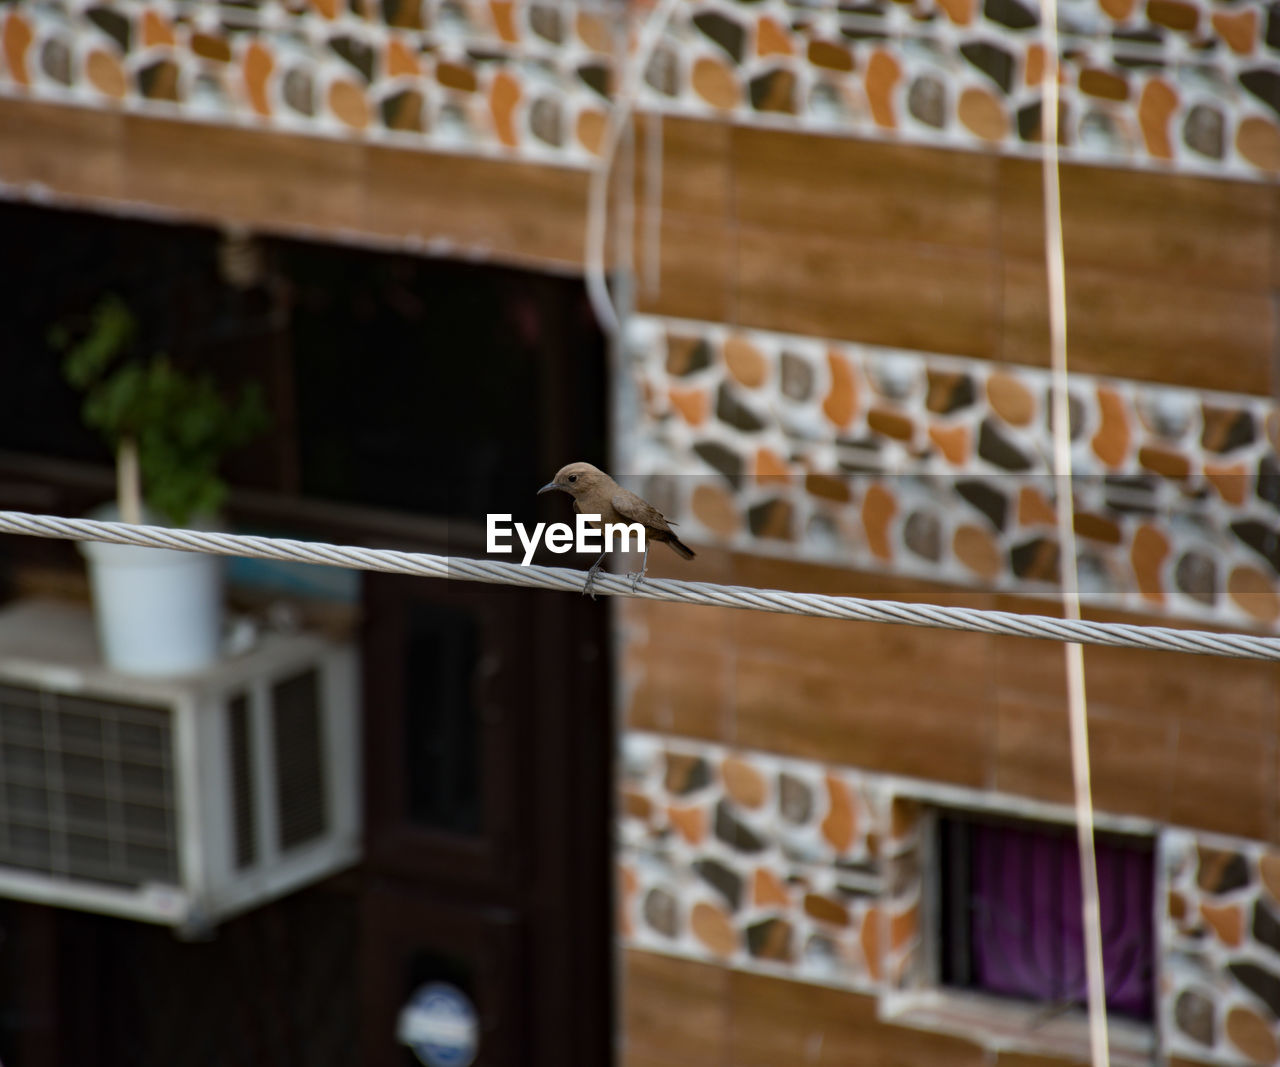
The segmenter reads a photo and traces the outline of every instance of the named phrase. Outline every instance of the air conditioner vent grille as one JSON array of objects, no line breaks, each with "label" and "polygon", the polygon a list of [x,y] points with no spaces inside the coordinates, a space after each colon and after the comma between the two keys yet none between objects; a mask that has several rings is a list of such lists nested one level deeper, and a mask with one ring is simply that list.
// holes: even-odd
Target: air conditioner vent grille
[{"label": "air conditioner vent grille", "polygon": [[258,851],[253,751],[251,737],[252,727],[248,695],[242,692],[231,699],[228,708],[228,721],[232,786],[231,791],[235,865],[237,869],[244,869],[257,861]]},{"label": "air conditioner vent grille", "polygon": [[312,668],[273,685],[272,698],[273,737],[276,767],[276,798],[280,848],[283,852],[324,835],[328,826],[326,787],[324,775],[324,744],[319,673]]},{"label": "air conditioner vent grille", "polygon": [[167,709],[63,695],[32,688],[0,685],[0,865],[41,873],[131,887],[154,881],[178,883],[173,773],[170,762],[172,720]]}]

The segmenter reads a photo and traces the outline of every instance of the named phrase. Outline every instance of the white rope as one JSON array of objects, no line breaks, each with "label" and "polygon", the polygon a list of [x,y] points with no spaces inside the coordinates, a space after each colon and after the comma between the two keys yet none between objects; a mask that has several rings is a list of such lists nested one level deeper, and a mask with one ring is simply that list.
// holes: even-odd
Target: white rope
[{"label": "white rope", "polygon": [[[1052,383],[1052,429],[1055,474],[1057,478],[1056,512],[1061,578],[1061,599],[1067,621],[1081,621],[1075,536],[1068,378],[1067,316],[1058,141],[1059,129],[1059,45],[1057,23],[1057,0],[1040,0],[1045,56],[1042,83],[1042,159],[1045,259],[1047,272]],[[1080,856],[1081,901],[1085,950],[1087,1001],[1091,1056],[1094,1067],[1109,1066],[1109,1048],[1103,951],[1087,719],[1086,679],[1083,646],[1076,641],[1064,644],[1077,842]]]},{"label": "white rope", "polygon": [[681,0],[662,0],[641,27],[635,50],[626,69],[620,90],[615,96],[604,136],[600,163],[592,172],[588,193],[587,220],[585,237],[584,270],[587,293],[602,330],[608,335],[617,335],[620,326],[619,317],[608,289],[605,264],[605,241],[607,226],[609,178],[622,133],[629,123],[639,83],[666,26]]},{"label": "white rope", "polygon": [[[675,603],[719,606],[825,618],[900,624],[961,631],[1261,660],[1280,660],[1280,638],[1066,619],[1018,613],[793,592],[647,577],[632,591],[630,578],[600,572],[593,588],[596,593]],[[0,532],[69,540],[85,540],[294,562],[580,593],[586,577],[582,571],[494,561],[247,535],[228,534],[0,511]]]}]

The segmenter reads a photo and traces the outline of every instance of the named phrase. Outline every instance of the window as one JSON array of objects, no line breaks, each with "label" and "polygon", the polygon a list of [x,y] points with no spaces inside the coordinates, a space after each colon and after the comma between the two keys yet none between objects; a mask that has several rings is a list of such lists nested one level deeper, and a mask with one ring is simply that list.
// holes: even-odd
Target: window
[{"label": "window", "polygon": [[[1086,1004],[1086,985],[1079,860],[1074,827],[1013,821],[948,812],[938,818],[940,945],[940,977],[944,986],[1040,1003],[1048,1012]],[[1096,843],[1107,1007],[1110,1013],[1146,1023],[1152,1019],[1154,970],[1153,851],[1151,840],[1130,835],[1098,834]]]}]

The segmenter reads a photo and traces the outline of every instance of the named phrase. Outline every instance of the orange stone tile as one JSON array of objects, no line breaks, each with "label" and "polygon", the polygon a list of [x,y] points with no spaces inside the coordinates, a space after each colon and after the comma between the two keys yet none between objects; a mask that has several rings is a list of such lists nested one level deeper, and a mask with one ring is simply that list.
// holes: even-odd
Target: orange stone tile
[{"label": "orange stone tile", "polygon": [[1096,68],[1088,68],[1080,72],[1078,83],[1080,91],[1089,96],[1116,101],[1126,101],[1129,96],[1129,86],[1124,78],[1109,71]]},{"label": "orange stone tile", "polygon": [[723,355],[728,369],[733,378],[741,384],[749,388],[755,388],[764,384],[768,371],[768,364],[764,356],[755,345],[745,338],[737,335],[727,338],[723,346]]},{"label": "orange stone tile", "polygon": [[738,936],[728,915],[718,907],[706,902],[700,902],[694,905],[691,917],[691,928],[695,937],[714,954],[723,957],[731,956],[738,946]]},{"label": "orange stone tile", "polygon": [[1273,122],[1256,116],[1248,116],[1241,121],[1236,134],[1236,148],[1245,159],[1253,165],[1271,173],[1280,172],[1280,131]]},{"label": "orange stone tile", "polygon": [[1045,72],[1045,51],[1042,44],[1036,43],[1028,47],[1025,58],[1024,73],[1024,81],[1027,86],[1036,86],[1042,82]]},{"label": "orange stone tile", "polygon": [[613,34],[610,25],[601,15],[585,11],[578,11],[575,20],[576,32],[581,41],[591,50],[598,53],[611,54],[614,50]]},{"label": "orange stone tile", "polygon": [[638,879],[633,869],[629,865],[620,863],[617,867],[618,884],[622,895],[629,896],[635,893],[638,887]]},{"label": "orange stone tile", "polygon": [[709,398],[705,390],[696,388],[686,388],[671,387],[668,394],[671,404],[690,426],[700,426],[706,421],[709,411]]},{"label": "orange stone tile", "polygon": [[846,358],[836,350],[828,350],[827,356],[831,379],[831,386],[822,406],[827,418],[838,428],[844,429],[852,421],[857,405],[857,397],[852,368]]},{"label": "orange stone tile", "polygon": [[1171,479],[1184,479],[1190,474],[1190,460],[1183,454],[1156,446],[1145,446],[1139,449],[1138,460],[1143,468]]},{"label": "orange stone tile", "polygon": [[274,60],[272,54],[261,42],[254,40],[245,49],[242,64],[242,68],[246,91],[253,110],[260,116],[266,117],[271,113],[267,90],[268,81],[274,68]]},{"label": "orange stone tile", "polygon": [[1242,55],[1252,54],[1257,37],[1258,18],[1256,10],[1249,8],[1233,12],[1216,11],[1212,15],[1212,25],[1219,35],[1235,53]]},{"label": "orange stone tile", "polygon": [[842,44],[821,40],[810,40],[807,51],[809,62],[816,67],[843,72],[848,72],[854,70],[854,61],[852,52]]},{"label": "orange stone tile", "polygon": [[892,915],[890,919],[890,943],[894,951],[899,951],[916,938],[919,931],[919,906],[913,904],[910,908]]},{"label": "orange stone tile", "polygon": [[997,97],[986,89],[971,85],[961,93],[958,105],[958,115],[964,126],[981,139],[994,143],[1002,140],[1008,129],[1008,120],[1002,105]]},{"label": "orange stone tile", "polygon": [[1019,492],[1017,517],[1019,524],[1024,526],[1056,523],[1056,508],[1037,488],[1025,486]]},{"label": "orange stone tile", "polygon": [[439,61],[436,66],[435,74],[437,82],[443,87],[464,92],[475,92],[478,86],[476,74],[472,69],[459,63]]},{"label": "orange stone tile", "polygon": [[1200,906],[1201,915],[1213,930],[1219,941],[1230,947],[1238,947],[1243,942],[1245,919],[1242,907],[1238,904],[1218,905],[1202,902]]},{"label": "orange stone tile", "polygon": [[896,411],[890,409],[875,407],[870,410],[867,415],[868,428],[874,432],[896,440],[909,442],[914,439],[915,427],[910,418]]},{"label": "orange stone tile", "polygon": [[791,480],[791,472],[784,460],[770,449],[762,447],[756,451],[754,475],[759,484],[777,483],[789,484]]},{"label": "orange stone tile", "polygon": [[517,43],[519,39],[519,34],[513,11],[514,7],[513,0],[490,0],[490,10],[495,30],[501,40],[507,43]]},{"label": "orange stone tile", "polygon": [[847,503],[851,498],[851,490],[849,484],[843,477],[810,472],[805,477],[805,491],[811,495],[839,503]]},{"label": "orange stone tile", "polygon": [[863,501],[861,516],[870,549],[876,557],[886,562],[891,562],[893,558],[892,548],[889,537],[889,526],[897,512],[897,503],[890,491],[881,485],[873,485],[868,488]]},{"label": "orange stone tile", "polygon": [[968,26],[973,20],[976,7],[976,0],[939,0],[939,4],[951,22],[958,26]]},{"label": "orange stone tile", "polygon": [[756,51],[758,56],[780,55],[789,56],[794,54],[790,34],[777,20],[769,16],[762,16],[757,22]]},{"label": "orange stone tile", "polygon": [[723,537],[730,537],[738,531],[740,524],[740,518],[736,502],[732,495],[718,486],[707,484],[701,484],[695,488],[690,501],[694,515],[711,531]]},{"label": "orange stone tile", "polygon": [[1280,1061],[1280,1048],[1271,1025],[1252,1009],[1244,1005],[1236,1005],[1227,1015],[1225,1030],[1230,1042],[1252,1063],[1262,1065],[1273,1065]]},{"label": "orange stone tile", "polygon": [[121,64],[113,55],[100,49],[95,49],[89,54],[86,64],[86,73],[91,84],[104,95],[116,99],[124,98],[128,88],[126,76]]},{"label": "orange stone tile", "polygon": [[707,826],[707,817],[704,809],[700,807],[678,807],[673,805],[668,808],[668,818],[670,823],[687,843],[691,845],[697,845],[702,843],[706,836]]},{"label": "orange stone tile", "polygon": [[421,73],[417,57],[412,49],[397,37],[391,37],[388,42],[386,52],[385,61],[387,73],[389,77],[406,76],[417,76]]},{"label": "orange stone tile", "polygon": [[1269,576],[1260,570],[1246,566],[1238,566],[1232,570],[1228,580],[1228,591],[1233,601],[1246,613],[1260,622],[1271,623],[1280,615],[1280,599]]},{"label": "orange stone tile", "polygon": [[347,126],[353,129],[364,129],[370,121],[370,111],[367,99],[362,88],[354,82],[338,79],[331,83],[328,90],[328,106],[335,116]]},{"label": "orange stone tile", "polygon": [[1003,559],[999,546],[994,539],[987,531],[972,525],[962,525],[956,529],[953,539],[953,551],[962,564],[981,578],[991,580],[998,576],[1002,569]]},{"label": "orange stone tile", "polygon": [[1005,422],[1015,426],[1024,426],[1031,422],[1036,410],[1035,399],[1031,392],[1017,376],[1003,372],[995,372],[988,379],[986,386],[988,401],[993,409]]},{"label": "orange stone tile", "polygon": [[902,75],[901,66],[892,53],[886,50],[878,49],[872,55],[868,63],[865,81],[868,100],[874,120],[881,128],[896,129],[896,117],[893,111],[893,93]]},{"label": "orange stone tile", "polygon": [[[515,122],[515,111],[521,98],[521,90],[520,83],[513,74],[503,70],[495,73],[490,89],[490,104],[496,134],[503,145],[509,147],[516,147],[518,143],[518,135]],[[579,141],[585,142],[582,131],[583,116],[579,116]],[[584,111],[583,115],[596,113]]]},{"label": "orange stone tile", "polygon": [[597,156],[602,154],[603,142],[607,124],[606,116],[602,112],[592,109],[585,109],[579,113],[576,123],[576,132],[578,140],[588,151]]},{"label": "orange stone tile", "polygon": [[947,462],[955,466],[961,466],[968,460],[970,453],[971,435],[968,427],[964,425],[944,426],[934,424],[929,427],[928,434],[930,439],[940,450]]},{"label": "orange stone tile", "polygon": [[728,110],[736,106],[739,102],[741,94],[738,83],[733,73],[724,63],[707,56],[701,56],[694,63],[691,80],[694,89],[698,96],[717,109]]},{"label": "orange stone tile", "polygon": [[1099,385],[1097,396],[1099,408],[1100,424],[1091,442],[1094,453],[1109,467],[1116,468],[1122,464],[1128,453],[1131,435],[1124,399],[1114,390]]},{"label": "orange stone tile", "polygon": [[647,821],[652,815],[652,803],[648,797],[635,791],[629,790],[623,792],[623,812],[626,817]]},{"label": "orange stone tile", "polygon": [[872,905],[865,914],[860,935],[860,943],[868,973],[873,981],[878,982],[882,973],[882,921],[880,909]]},{"label": "orange stone tile", "polygon": [[333,19],[337,17],[340,0],[310,0],[311,6],[326,19]]},{"label": "orange stone tile", "polygon": [[1177,108],[1178,98],[1176,91],[1166,83],[1158,78],[1151,78],[1144,87],[1139,99],[1138,110],[1139,121],[1148,153],[1155,158],[1168,160],[1174,156],[1169,135],[1169,123]]},{"label": "orange stone tile", "polygon": [[834,926],[848,926],[850,922],[849,915],[844,905],[838,901],[824,895],[813,893],[807,893],[804,899],[804,912],[811,917]]},{"label": "orange stone tile", "polygon": [[1155,604],[1162,604],[1166,598],[1160,572],[1169,552],[1169,544],[1163,533],[1152,524],[1144,524],[1134,534],[1130,553],[1132,565],[1139,590],[1144,599]]},{"label": "orange stone tile", "polygon": [[755,907],[771,907],[775,906],[784,908],[790,906],[790,896],[784,883],[768,868],[760,867],[754,872],[752,887],[752,900]]},{"label": "orange stone tile", "polygon": [[1122,21],[1130,17],[1136,5],[1136,0],[1100,0],[1100,5],[1103,11],[1113,20]]},{"label": "orange stone tile", "polygon": [[1179,32],[1192,32],[1197,29],[1199,20],[1199,11],[1194,5],[1183,0],[1147,0],[1147,17],[1156,24],[1166,26]]},{"label": "orange stone tile", "polygon": [[1,42],[6,64],[14,81],[21,85],[30,85],[30,79],[27,63],[27,54],[34,37],[33,32],[27,19],[21,12],[11,9],[5,20]]},{"label": "orange stone tile", "polygon": [[176,42],[172,24],[163,15],[152,9],[146,9],[143,14],[141,29],[141,39],[144,47],[165,46],[174,46]]},{"label": "orange stone tile", "polygon": [[838,854],[848,851],[856,838],[857,828],[857,816],[852,796],[847,785],[837,777],[829,774],[825,777],[829,801],[829,810],[821,825],[823,836]]},{"label": "orange stone tile", "polygon": [[767,796],[767,787],[764,778],[759,771],[744,760],[736,757],[728,757],[722,763],[721,772],[726,792],[737,804],[750,809],[756,809],[762,806]]},{"label": "orange stone tile", "polygon": [[1237,506],[1244,504],[1248,483],[1248,470],[1243,463],[1222,466],[1206,462],[1204,470],[1207,479],[1217,492],[1224,502]]}]

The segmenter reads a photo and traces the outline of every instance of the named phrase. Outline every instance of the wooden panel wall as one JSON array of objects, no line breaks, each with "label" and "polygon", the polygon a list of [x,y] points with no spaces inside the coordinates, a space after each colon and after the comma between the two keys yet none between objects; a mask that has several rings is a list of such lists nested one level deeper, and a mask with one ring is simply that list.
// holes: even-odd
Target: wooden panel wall
[{"label": "wooden panel wall", "polygon": [[[641,309],[772,329],[1037,365],[1048,361],[1040,170],[1038,163],[994,156],[668,119],[664,123],[664,155],[662,287],[658,294],[641,294]],[[1280,228],[1280,192],[1273,186],[1076,165],[1062,170],[1072,367],[1082,372],[1264,394],[1273,388]]]},{"label": "wooden panel wall", "polygon": [[[732,745],[1068,804],[1072,798],[1062,646],[1053,642],[630,600],[622,611],[630,640],[623,665],[635,682],[626,711],[628,726],[723,742]],[[1102,810],[1280,843],[1280,665],[1140,650],[1086,648],[1094,800]],[[1055,615],[1056,605],[982,593],[951,593],[928,583],[703,550],[693,565],[653,553],[653,573],[756,586]],[[1127,620],[1168,625],[1168,620],[1123,617]]]},{"label": "wooden panel wall", "polygon": [[900,1027],[879,1021],[872,997],[638,951],[623,952],[624,1030],[620,1067],[922,1067],[1064,1067],[1070,1061],[1006,1051],[992,1054],[961,1038]]},{"label": "wooden panel wall", "polygon": [[[688,119],[664,119],[660,290],[640,293],[641,310],[889,345],[1032,364],[1047,363],[1039,169],[1035,163],[989,155],[757,129]],[[269,230],[423,245],[562,270],[581,267],[587,181],[585,172],[9,100],[0,101],[0,181],[9,196],[38,195],[121,210],[151,210],[205,222],[232,221]],[[1261,394],[1272,389],[1280,260],[1280,191],[1274,186],[1075,165],[1063,169],[1072,366],[1082,371]],[[645,202],[643,153],[650,125],[641,119],[638,191]]]}]

